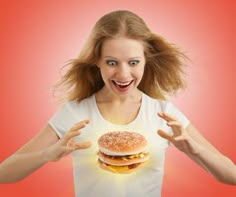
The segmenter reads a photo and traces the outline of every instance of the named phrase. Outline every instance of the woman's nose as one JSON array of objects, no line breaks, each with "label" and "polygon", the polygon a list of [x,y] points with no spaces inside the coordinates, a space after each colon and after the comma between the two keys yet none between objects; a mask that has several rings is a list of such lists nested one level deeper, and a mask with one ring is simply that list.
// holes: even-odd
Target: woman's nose
[{"label": "woman's nose", "polygon": [[129,65],[125,64],[120,64],[118,68],[117,74],[120,76],[124,77],[129,76],[130,72],[130,70]]}]

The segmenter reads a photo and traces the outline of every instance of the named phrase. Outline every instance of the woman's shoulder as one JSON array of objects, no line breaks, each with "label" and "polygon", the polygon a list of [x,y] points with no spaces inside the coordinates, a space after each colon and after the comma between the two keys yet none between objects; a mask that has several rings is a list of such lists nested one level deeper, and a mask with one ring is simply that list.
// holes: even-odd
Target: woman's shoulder
[{"label": "woman's shoulder", "polygon": [[190,122],[183,112],[170,100],[159,100],[151,97],[147,95],[144,96],[146,111],[151,112],[164,112],[174,116],[174,117],[178,118],[179,121],[186,127]]},{"label": "woman's shoulder", "polygon": [[152,108],[158,108],[163,110],[169,108],[173,105],[171,101],[169,100],[163,100],[151,97],[149,95],[143,94],[144,95],[144,99],[145,105],[146,105]]},{"label": "woman's shoulder", "polygon": [[91,96],[86,98],[85,98],[81,100],[69,100],[64,102],[63,105],[69,107],[75,107],[87,105],[93,103],[94,95]]},{"label": "woman's shoulder", "polygon": [[59,109],[63,111],[72,112],[76,111],[76,112],[87,109],[88,108],[93,106],[93,96],[89,96],[91,97],[88,97],[84,99],[77,101],[79,100],[72,100],[64,101],[59,108]]}]

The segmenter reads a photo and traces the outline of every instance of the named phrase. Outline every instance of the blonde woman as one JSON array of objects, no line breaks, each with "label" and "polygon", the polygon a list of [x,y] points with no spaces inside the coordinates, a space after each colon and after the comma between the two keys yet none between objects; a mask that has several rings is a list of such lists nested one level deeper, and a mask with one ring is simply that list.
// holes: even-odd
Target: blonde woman
[{"label": "blonde woman", "polygon": [[[78,58],[71,61],[66,72],[57,88],[63,87],[63,91],[65,102],[61,107],[37,135],[14,154],[0,164],[0,183],[12,183],[23,179],[48,162],[57,161],[67,155],[72,154],[73,159],[75,190],[76,196],[115,196],[119,197],[126,196],[161,196],[161,190],[164,168],[165,152],[170,142],[218,180],[227,184],[236,184],[236,170],[233,162],[223,155],[202,136],[181,111],[176,108],[171,102],[167,101],[167,96],[186,86],[183,77],[183,60],[185,56],[175,47],[162,38],[151,31],[140,17],[129,11],[115,11],[105,15],[97,21],[88,40]],[[97,141],[99,137],[109,131],[136,131],[142,134],[147,139],[150,158],[147,163],[138,170],[128,174],[117,174],[100,169],[97,160]]]}]

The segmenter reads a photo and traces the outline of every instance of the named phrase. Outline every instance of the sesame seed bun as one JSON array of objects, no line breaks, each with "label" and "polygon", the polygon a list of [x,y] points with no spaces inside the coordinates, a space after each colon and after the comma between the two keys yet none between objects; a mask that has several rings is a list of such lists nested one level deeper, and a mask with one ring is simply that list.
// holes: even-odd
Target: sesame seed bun
[{"label": "sesame seed bun", "polygon": [[120,131],[117,131],[113,132],[109,132],[101,136],[98,141],[99,149],[104,153],[108,155],[120,156],[124,155],[128,155],[137,154],[141,152],[145,151],[147,143],[147,142],[144,136],[136,132]]}]

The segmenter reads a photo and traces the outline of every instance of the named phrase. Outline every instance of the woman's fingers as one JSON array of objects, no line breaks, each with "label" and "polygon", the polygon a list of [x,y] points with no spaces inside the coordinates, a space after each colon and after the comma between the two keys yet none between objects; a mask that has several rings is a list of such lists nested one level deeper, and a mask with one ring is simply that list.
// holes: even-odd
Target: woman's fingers
[{"label": "woman's fingers", "polygon": [[74,143],[74,142],[67,144],[66,148],[65,146],[65,151],[63,155],[64,156],[69,154],[73,152],[74,151],[81,149],[85,149],[90,147],[92,144],[90,141],[85,141],[87,142]]},{"label": "woman's fingers", "polygon": [[85,127],[89,122],[89,120],[85,119],[87,120],[80,121],[82,122],[77,123],[71,128],[69,132],[71,132],[76,131]]},{"label": "woman's fingers", "polygon": [[171,127],[174,134],[174,136],[181,135],[182,131],[183,128],[181,123],[173,116],[169,114],[163,112],[159,112],[158,115],[160,117],[164,119],[164,121],[165,119],[167,123],[166,124],[170,127]]},{"label": "woman's fingers", "polygon": [[171,122],[167,122],[167,125],[172,128],[173,134],[175,136],[181,135],[183,131],[183,128],[181,123],[177,121],[169,121]]},{"label": "woman's fingers", "polygon": [[160,129],[156,132],[161,136],[161,137],[173,143],[177,143],[176,142],[187,140],[186,139],[185,137],[181,135],[182,136],[177,136],[171,135],[164,131]]},{"label": "woman's fingers", "polygon": [[171,135],[164,131],[160,129],[156,132],[161,136],[161,137],[167,140],[172,141],[172,135]]},{"label": "woman's fingers", "polygon": [[160,129],[157,132],[160,136],[169,141],[173,144],[181,151],[185,152],[186,153],[196,153],[199,151],[196,151],[194,147],[196,143],[194,144],[193,140],[191,138],[185,130],[183,126],[174,116],[161,112],[157,114],[159,115],[158,116],[162,118],[167,122],[166,124],[172,129],[173,133],[173,135],[169,134],[164,131]]},{"label": "woman's fingers", "polygon": [[71,132],[70,132],[65,135],[64,138],[65,143],[66,143],[72,139],[74,137],[80,135],[81,131],[79,130]]},{"label": "woman's fingers", "polygon": [[182,136],[183,132],[183,128],[181,123],[173,116],[169,114],[161,112],[159,112],[158,115],[160,117],[167,121],[167,126],[171,127],[171,128],[173,132],[173,134],[171,135],[167,133],[160,129],[158,130],[158,134],[162,137],[172,142],[172,143],[177,139],[174,139],[178,136]]},{"label": "woman's fingers", "polygon": [[176,121],[169,121],[171,122],[167,122],[167,125],[171,127],[181,128],[182,126],[180,122]]},{"label": "woman's fingers", "polygon": [[73,138],[79,135],[80,135],[81,131],[79,130],[83,128],[89,123],[89,120],[84,120],[74,125],[69,131],[70,132],[67,132],[63,138],[63,142],[61,142],[65,145]]},{"label": "woman's fingers", "polygon": [[84,149],[88,148],[92,145],[90,141],[85,141],[87,142],[83,142],[74,144],[74,150],[83,149]]},{"label": "woman's fingers", "polygon": [[159,112],[158,115],[160,117],[167,121],[167,122],[172,121],[176,121],[177,120],[176,117],[173,116],[169,114],[163,112]]}]

